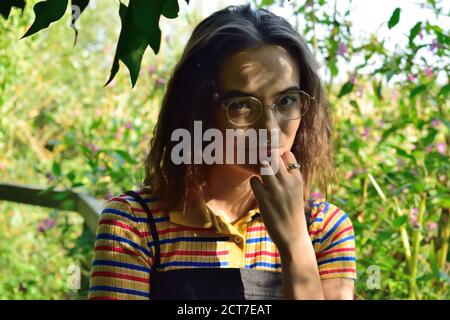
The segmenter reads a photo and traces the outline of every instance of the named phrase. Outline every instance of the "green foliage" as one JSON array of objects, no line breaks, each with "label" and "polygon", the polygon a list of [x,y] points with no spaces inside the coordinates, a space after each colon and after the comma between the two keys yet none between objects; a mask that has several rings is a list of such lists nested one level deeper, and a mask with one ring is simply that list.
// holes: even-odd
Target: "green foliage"
[{"label": "green foliage", "polygon": [[[409,26],[402,42],[389,47],[383,35],[389,36],[400,19],[400,10],[396,10],[384,24],[385,32],[356,37],[353,33],[349,7],[337,10],[324,1],[290,1],[283,4],[292,9],[299,33],[303,36],[325,70],[323,79],[333,111],[336,173],[338,179],[331,189],[331,201],[345,210],[353,221],[356,235],[358,279],[356,290],[357,299],[448,299],[449,267],[448,261],[449,223],[449,104],[448,62],[449,50],[448,27],[420,17]],[[121,6],[122,14],[110,2],[98,1],[95,12],[88,7],[84,12],[77,47],[72,47],[73,32],[60,19],[34,36],[18,42],[18,35],[26,33],[34,15],[31,7],[26,7],[22,15],[14,9],[7,20],[0,20],[0,173],[2,180],[67,188],[89,193],[101,199],[138,186],[143,178],[143,162],[162,101],[165,85],[186,41],[179,34],[162,37],[163,41],[150,43],[154,35],[137,32],[130,38],[122,34],[142,28],[133,20],[125,29],[127,16],[133,14],[133,2]],[[82,266],[83,274],[88,275],[94,237],[84,229],[81,220],[71,213],[0,203],[3,214],[0,218],[0,269],[7,271],[0,276],[0,298],[84,298],[86,293],[66,288],[67,267],[73,264]],[[169,21],[173,29],[188,35],[202,17],[180,11],[172,2],[160,12],[168,18],[181,17]],[[126,63],[134,80],[140,79],[134,90],[129,90],[125,76],[118,72],[104,89],[104,75],[120,61]],[[448,10],[441,7],[440,2],[423,1],[424,10],[430,10],[434,16],[444,16]],[[380,268],[380,287],[369,288],[371,266]],[[44,232],[37,230],[45,219],[55,220],[55,225]],[[257,6],[277,5],[280,1],[258,1]],[[159,52],[157,56],[145,51],[147,45]],[[317,30],[323,30],[319,38]]]}]

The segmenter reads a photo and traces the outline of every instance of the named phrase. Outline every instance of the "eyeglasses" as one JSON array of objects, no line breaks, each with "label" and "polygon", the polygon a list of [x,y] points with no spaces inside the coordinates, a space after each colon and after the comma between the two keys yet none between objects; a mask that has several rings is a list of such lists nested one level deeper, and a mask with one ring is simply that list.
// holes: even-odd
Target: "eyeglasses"
[{"label": "eyeglasses", "polygon": [[[261,117],[264,108],[262,102],[258,99],[252,96],[247,96],[243,97],[235,97],[224,100],[220,102],[221,106],[226,109],[228,119],[233,125],[240,126],[247,126],[253,124]],[[289,91],[278,97],[272,105],[266,106],[273,111],[278,120],[285,121],[294,120],[298,119],[304,115],[308,109],[311,101],[316,99],[303,91],[300,90],[296,91]]]}]

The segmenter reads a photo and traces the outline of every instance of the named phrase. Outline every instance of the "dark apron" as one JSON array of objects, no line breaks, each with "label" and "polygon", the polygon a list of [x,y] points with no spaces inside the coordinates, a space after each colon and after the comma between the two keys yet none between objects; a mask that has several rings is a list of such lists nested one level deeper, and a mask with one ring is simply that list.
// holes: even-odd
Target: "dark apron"
[{"label": "dark apron", "polygon": [[149,227],[153,239],[155,255],[153,261],[150,278],[150,300],[194,300],[198,299],[207,300],[283,300],[282,276],[280,272],[267,271],[254,269],[222,268],[200,268],[182,269],[167,271],[160,271],[160,246],[158,233],[154,219],[149,208],[143,199],[136,193],[132,191],[128,191],[124,193],[131,196],[139,202],[147,214],[149,221]]}]

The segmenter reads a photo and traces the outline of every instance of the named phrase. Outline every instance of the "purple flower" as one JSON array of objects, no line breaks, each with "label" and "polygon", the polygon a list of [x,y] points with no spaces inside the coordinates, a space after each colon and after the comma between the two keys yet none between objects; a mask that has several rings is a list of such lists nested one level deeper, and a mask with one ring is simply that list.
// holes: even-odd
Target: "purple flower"
[{"label": "purple flower", "polygon": [[423,28],[422,26],[418,34],[421,41],[422,39],[423,41]]},{"label": "purple flower", "polygon": [[403,159],[402,158],[398,158],[397,161],[397,166],[401,168],[401,167],[405,166],[403,165],[405,164]]},{"label": "purple flower", "polygon": [[388,187],[390,191],[392,194],[395,190],[395,185],[391,184],[390,183]]},{"label": "purple flower", "polygon": [[323,195],[319,192],[312,192],[311,195],[312,198],[318,198],[320,199],[324,198]]},{"label": "purple flower", "polygon": [[352,83],[354,86],[356,79],[356,73],[354,72],[350,74],[350,81],[349,79],[350,83]]},{"label": "purple flower", "polygon": [[43,233],[48,230],[54,227],[55,227],[56,223],[55,220],[48,218],[44,219],[39,223],[37,230],[38,228],[38,232]]},{"label": "purple flower", "polygon": [[433,76],[433,72],[430,66],[427,66],[424,71],[425,75],[428,79],[431,79]]},{"label": "purple flower", "polygon": [[434,119],[433,119],[431,123],[432,127],[436,128],[437,127],[439,126],[441,122],[440,119],[436,118]]},{"label": "purple flower", "polygon": [[148,71],[150,75],[152,75],[156,73],[156,66],[152,64],[152,66],[151,64]]},{"label": "purple flower", "polygon": [[433,146],[432,145],[428,145],[425,149],[425,152],[428,153],[432,152],[433,148]]},{"label": "purple flower", "polygon": [[409,216],[409,221],[412,226],[416,228],[417,226],[418,228],[417,217],[418,213],[418,209],[416,208],[412,208],[410,213]]},{"label": "purple flower", "polygon": [[447,146],[443,143],[438,143],[436,146],[437,150],[440,154],[445,155],[446,147]]},{"label": "purple flower", "polygon": [[408,79],[410,82],[414,82],[416,80],[416,76],[414,74],[410,74],[408,75]]},{"label": "purple flower", "polygon": [[440,182],[445,182],[446,178],[445,175],[440,175],[438,179],[439,179]]},{"label": "purple flower", "polygon": [[365,127],[361,132],[361,137],[367,137],[369,133],[369,128]]},{"label": "purple flower", "polygon": [[86,146],[94,153],[97,153],[99,151],[99,147],[94,144],[90,143],[89,142]]},{"label": "purple flower", "polygon": [[433,39],[431,44],[430,45],[430,50],[433,54],[439,47],[440,49],[440,43],[436,40],[438,39]]},{"label": "purple flower", "polygon": [[433,230],[437,229],[438,225],[438,224],[434,222],[430,222],[429,221],[428,226],[429,231],[433,231]]},{"label": "purple flower", "polygon": [[380,128],[383,128],[385,124],[385,121],[382,119],[378,121],[378,124]]},{"label": "purple flower", "polygon": [[157,87],[163,87],[165,83],[165,79],[161,78],[158,78],[156,81]]},{"label": "purple flower", "polygon": [[133,127],[132,122],[128,122],[126,125],[127,130],[128,129],[132,129]]},{"label": "purple flower", "polygon": [[340,41],[338,48],[337,55],[339,55],[343,56],[347,51],[347,45],[345,43],[341,42]]}]

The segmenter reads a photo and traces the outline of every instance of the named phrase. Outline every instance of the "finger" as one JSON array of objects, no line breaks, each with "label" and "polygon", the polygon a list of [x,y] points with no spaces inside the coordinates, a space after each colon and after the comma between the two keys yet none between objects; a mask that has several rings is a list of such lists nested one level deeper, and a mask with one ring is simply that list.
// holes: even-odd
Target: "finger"
[{"label": "finger", "polygon": [[282,154],[282,158],[284,163],[284,168],[281,168],[280,171],[286,172],[290,174],[301,175],[301,173],[299,169],[295,169],[287,170],[288,163],[289,164],[298,163],[294,155],[291,151],[287,151]]},{"label": "finger", "polygon": [[273,170],[271,165],[266,161],[262,160],[264,161],[261,161],[261,169],[260,167],[262,181],[267,189],[271,191],[277,190],[276,189],[277,184],[278,186],[278,181],[276,176]]},{"label": "finger", "polygon": [[255,176],[253,176],[250,180],[250,185],[257,199],[258,203],[262,202],[268,196],[268,192],[265,188],[263,184],[260,179]]}]

